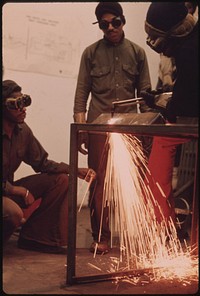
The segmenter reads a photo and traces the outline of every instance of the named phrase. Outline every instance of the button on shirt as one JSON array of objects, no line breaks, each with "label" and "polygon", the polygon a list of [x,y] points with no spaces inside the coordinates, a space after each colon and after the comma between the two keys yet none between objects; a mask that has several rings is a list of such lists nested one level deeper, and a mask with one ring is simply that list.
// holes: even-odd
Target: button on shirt
[{"label": "button on shirt", "polygon": [[[111,43],[106,39],[102,39],[91,45],[85,49],[82,55],[75,96],[74,113],[86,112],[89,95],[91,92],[91,98],[88,110],[88,115],[87,122],[91,122],[95,119],[102,113],[111,112],[112,102],[116,100],[124,100],[133,98],[139,95],[141,90],[145,90],[152,87],[151,86],[149,71],[147,60],[145,52],[141,47],[125,38],[123,38],[121,42],[115,45]],[[119,110],[119,112],[136,112],[136,107],[130,106]]]}]

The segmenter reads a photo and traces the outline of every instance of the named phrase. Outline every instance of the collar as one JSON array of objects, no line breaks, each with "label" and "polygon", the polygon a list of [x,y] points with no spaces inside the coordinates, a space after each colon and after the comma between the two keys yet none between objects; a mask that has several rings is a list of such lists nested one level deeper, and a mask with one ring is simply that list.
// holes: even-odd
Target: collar
[{"label": "collar", "polygon": [[107,45],[114,46],[116,46],[120,44],[124,41],[125,35],[123,30],[123,34],[119,42],[118,43],[114,43],[109,40],[104,36],[106,35],[104,35],[103,39]]},{"label": "collar", "polygon": [[[18,134],[22,129],[22,124],[16,124],[13,130],[13,133]],[[7,134],[3,128],[2,130],[2,134],[3,136],[6,135],[7,135]]]}]

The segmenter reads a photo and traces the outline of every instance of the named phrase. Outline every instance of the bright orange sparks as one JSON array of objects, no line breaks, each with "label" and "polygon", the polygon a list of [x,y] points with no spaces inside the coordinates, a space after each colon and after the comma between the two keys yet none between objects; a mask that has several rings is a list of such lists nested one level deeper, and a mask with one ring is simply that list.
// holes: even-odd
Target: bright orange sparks
[{"label": "bright orange sparks", "polygon": [[193,275],[197,273],[197,266],[193,257],[191,259],[189,247],[184,251],[177,236],[175,226],[172,220],[167,226],[164,217],[161,223],[157,222],[154,210],[156,205],[162,216],[162,212],[155,200],[148,185],[145,184],[145,172],[147,172],[147,159],[143,151],[140,141],[135,137],[125,134],[110,133],[108,143],[110,147],[108,157],[107,165],[104,188],[104,205],[110,204],[110,216],[114,215],[114,230],[119,234],[120,246],[120,261],[124,260],[127,264],[127,268],[132,268],[136,269],[147,268],[160,269],[159,274],[156,270],[155,278],[165,277],[164,273],[169,277],[170,271],[172,276],[183,277],[185,272],[189,275],[189,269]]}]

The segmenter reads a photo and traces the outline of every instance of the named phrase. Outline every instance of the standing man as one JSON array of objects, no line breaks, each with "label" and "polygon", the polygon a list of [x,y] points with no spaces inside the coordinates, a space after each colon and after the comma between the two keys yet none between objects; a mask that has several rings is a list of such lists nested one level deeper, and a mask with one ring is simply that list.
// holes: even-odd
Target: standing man
[{"label": "standing man", "polygon": [[[198,23],[192,15],[188,11],[184,2],[153,2],[148,8],[145,24],[145,30],[147,34],[147,43],[152,49],[158,53],[162,53],[167,56],[175,59],[177,74],[176,80],[173,88],[171,100],[167,104],[163,114],[166,118],[167,123],[176,123],[178,117],[192,117],[197,119],[199,116],[199,65],[198,61],[199,57]],[[162,197],[161,194],[153,184],[152,188],[154,196],[161,206],[167,221],[170,217],[175,218],[175,213],[172,186],[172,173],[174,165],[175,155],[177,146],[187,141],[187,139],[160,137],[154,137],[152,148],[149,160],[149,168],[155,181],[159,183],[165,193],[165,198]],[[154,108],[154,96],[148,93],[141,93],[148,105]]]},{"label": "standing man", "polygon": [[[78,123],[90,123],[96,119],[101,113],[110,113],[112,108],[112,102],[118,100],[125,100],[140,96],[140,92],[151,88],[149,70],[146,55],[143,49],[133,42],[125,38],[123,28],[126,22],[121,5],[117,2],[100,2],[97,6],[95,12],[97,20],[94,24],[98,24],[103,33],[103,38],[86,48],[82,55],[75,96],[74,105],[74,121]],[[97,178],[90,191],[90,196],[89,200],[91,213],[91,221],[92,235],[94,240],[89,251],[101,254],[109,252],[110,228],[109,230],[108,208],[102,204],[105,169],[107,157],[105,151],[106,135],[89,134],[89,138],[84,132],[80,138],[80,144],[79,151],[87,155],[87,150],[83,150],[81,144],[85,143],[85,148],[88,148],[88,166],[97,171]],[[126,107],[124,106],[119,108],[118,112],[124,113],[129,112],[137,112],[136,107]],[[91,93],[91,100],[87,111],[87,101]]]},{"label": "standing man", "polygon": [[[3,176],[3,186],[2,190],[3,194],[3,212],[3,242],[6,243],[14,231],[21,225],[21,229],[18,244],[18,248],[48,253],[66,253],[67,235],[67,226],[68,208],[67,201],[68,183],[69,165],[62,162],[60,163],[48,159],[47,153],[36,138],[28,125],[24,122],[26,115],[26,107],[31,104],[31,100],[30,96],[22,94],[20,86],[15,82],[11,80],[5,80],[2,84],[3,118],[3,164],[2,168]],[[25,177],[14,182],[14,174],[22,162],[29,164],[37,174]],[[22,208],[28,208],[35,200],[41,198],[41,204],[26,221],[23,212]],[[78,176],[84,179],[89,169],[78,169]]]},{"label": "standing man", "polygon": [[[173,88],[174,82],[176,78],[176,67],[174,59],[174,57],[168,57],[162,54],[161,52],[160,56],[160,60],[158,73],[159,75],[157,84],[156,88],[162,88],[163,92],[171,92]],[[198,5],[196,1],[191,1],[193,2],[185,2],[185,6],[187,7],[189,13],[193,15],[194,15]]]}]

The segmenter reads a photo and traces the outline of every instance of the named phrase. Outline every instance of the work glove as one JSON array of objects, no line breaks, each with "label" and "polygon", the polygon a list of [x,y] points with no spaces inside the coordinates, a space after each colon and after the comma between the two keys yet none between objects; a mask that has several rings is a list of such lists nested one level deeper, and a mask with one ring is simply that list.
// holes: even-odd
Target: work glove
[{"label": "work glove", "polygon": [[[79,132],[78,139],[78,151],[83,154],[86,155],[88,154],[88,132],[84,131],[80,131],[82,132]],[[81,113],[74,113],[74,122],[77,123],[86,123],[85,117],[85,113],[83,112],[79,112]],[[84,148],[82,147],[83,145],[84,147]]]},{"label": "work glove", "polygon": [[156,109],[155,100],[155,96],[162,93],[163,91],[162,89],[159,89],[155,90],[151,90],[141,91],[140,95],[145,101],[145,102],[150,108],[155,109]]},{"label": "work glove", "polygon": [[172,92],[173,89],[173,85],[168,84],[164,84],[162,87],[163,92]]},{"label": "work glove", "polygon": [[141,92],[141,98],[142,96],[148,106],[154,110],[152,111],[156,111],[160,113],[161,113],[165,120],[167,119],[167,110],[168,110],[167,106],[171,98],[171,94],[165,93],[164,94],[162,89],[156,89],[158,90],[142,91]]}]

